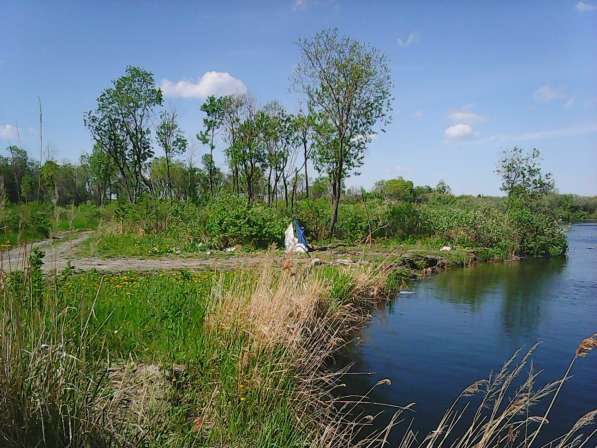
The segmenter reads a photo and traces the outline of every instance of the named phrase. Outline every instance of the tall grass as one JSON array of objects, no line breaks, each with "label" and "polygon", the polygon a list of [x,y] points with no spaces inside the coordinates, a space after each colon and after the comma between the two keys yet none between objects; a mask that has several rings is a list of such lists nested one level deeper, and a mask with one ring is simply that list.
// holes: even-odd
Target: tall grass
[{"label": "tall grass", "polygon": [[94,309],[85,314],[74,308],[66,307],[54,296],[47,296],[41,301],[39,265],[32,263],[28,272],[8,276],[0,271],[0,293],[2,297],[0,344],[0,445],[8,447],[51,446],[106,446],[110,444],[111,436],[104,431],[105,410],[97,406],[105,392],[104,350],[101,335],[91,333],[88,324]]},{"label": "tall grass", "polygon": [[[271,258],[259,272],[216,273],[122,274],[102,276],[96,273],[75,274],[69,271],[46,277],[41,275],[41,254],[34,254],[25,273],[1,274],[0,391],[0,446],[15,447],[43,446],[278,447],[384,447],[395,424],[409,415],[401,407],[388,429],[371,434],[372,416],[360,413],[360,404],[370,397],[342,397],[342,372],[326,370],[325,363],[365,321],[369,313],[402,279],[383,267],[313,267],[288,260],[280,270]],[[511,359],[499,373],[466,389],[432,433],[422,437],[407,430],[400,447],[531,447],[550,413],[532,413],[541,403],[551,399],[548,409],[557,404],[555,400],[572,367],[561,380],[535,390],[536,373],[531,372],[525,381],[519,382],[532,353],[528,353],[518,364]],[[586,415],[573,429],[550,446],[585,447],[594,414]],[[474,413],[464,401],[473,394],[480,405]],[[595,346],[588,338],[579,349],[579,357]]]}]

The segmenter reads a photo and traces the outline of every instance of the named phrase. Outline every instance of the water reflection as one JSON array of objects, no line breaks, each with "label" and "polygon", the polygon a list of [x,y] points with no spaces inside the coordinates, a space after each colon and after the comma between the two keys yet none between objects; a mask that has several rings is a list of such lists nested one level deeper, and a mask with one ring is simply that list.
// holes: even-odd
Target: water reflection
[{"label": "water reflection", "polygon": [[[431,281],[429,287],[436,298],[454,303],[469,305],[471,311],[479,311],[486,300],[491,300],[497,297],[501,298],[501,318],[505,332],[513,337],[531,334],[540,322],[544,314],[544,304],[548,303],[552,288],[558,281],[558,275],[566,268],[566,257],[560,257],[551,259],[536,259],[519,262],[482,265],[472,268],[443,273]],[[421,292],[426,292],[426,287],[422,285]]]},{"label": "water reflection", "polygon": [[[361,334],[360,340],[349,346],[336,360],[338,366],[354,363],[353,372],[373,372],[365,375],[350,375],[345,378],[346,394],[363,395],[381,378],[390,378],[393,385],[380,388],[371,395],[371,401],[401,405],[416,401],[415,429],[424,432],[433,428],[444,411],[463,388],[494,371],[519,348],[527,349],[539,341],[544,342],[532,360],[544,372],[541,377],[551,381],[562,375],[579,341],[597,330],[597,226],[573,226],[569,234],[570,257],[545,260],[528,260],[517,263],[481,265],[467,269],[449,271],[419,282],[412,286],[416,294],[400,296],[387,307],[377,312],[369,325]],[[568,382],[558,400],[558,406],[552,410],[552,423],[545,431],[554,436],[569,428],[581,415],[597,407],[597,355],[576,364],[572,380]],[[364,412],[375,414],[382,409],[378,405],[364,408]]]}]

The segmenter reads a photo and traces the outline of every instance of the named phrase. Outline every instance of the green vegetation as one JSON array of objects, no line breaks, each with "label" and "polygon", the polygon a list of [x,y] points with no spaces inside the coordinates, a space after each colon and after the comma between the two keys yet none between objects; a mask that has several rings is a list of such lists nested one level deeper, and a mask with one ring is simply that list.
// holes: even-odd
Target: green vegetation
[{"label": "green vegetation", "polygon": [[[0,438],[3,446],[236,446],[304,446],[340,433],[340,424],[330,421],[327,435],[322,426],[332,414],[332,400],[324,379],[317,377],[323,361],[351,328],[347,321],[360,318],[349,312],[359,293],[368,287],[347,272],[328,267],[322,272],[293,268],[280,272],[266,265],[260,273],[170,273],[101,275],[94,272],[76,274],[68,269],[58,275],[45,278],[40,273],[44,253],[33,253],[28,272],[2,275],[0,286],[1,345],[0,400]],[[319,409],[312,407],[317,403],[324,405]]]},{"label": "green vegetation", "polygon": [[[119,274],[75,273],[70,269],[46,277],[42,273],[43,253],[34,249],[26,272],[0,273],[0,445],[5,446],[196,446],[257,447],[352,446],[362,426],[352,420],[351,407],[332,398],[338,375],[323,370],[326,359],[366,320],[371,309],[413,275],[480,260],[562,255],[567,250],[562,224],[597,217],[597,199],[557,194],[550,175],[542,173],[536,149],[529,154],[515,147],[498,165],[506,198],[455,196],[443,180],[434,188],[400,178],[379,181],[371,191],[347,188],[345,181],[363,165],[368,142],[390,120],[392,78],[383,55],[373,48],[328,29],[299,42],[300,60],[295,72],[295,86],[304,96],[308,110],[292,114],[274,99],[260,108],[248,95],[209,97],[200,107],[204,115],[196,140],[208,149],[199,166],[182,156],[190,145],[177,123],[176,113],[164,110],[162,94],[151,72],[132,66],[98,96],[96,107],[83,118],[95,143],[89,155],[83,155],[79,164],[31,161],[24,149],[11,145],[0,159],[0,244],[7,247],[48,237],[58,231],[96,229],[85,250],[101,256],[193,255],[232,248],[249,251],[282,244],[284,231],[292,217],[304,223],[310,242],[317,246],[399,247],[397,259],[371,262],[348,267],[288,260],[281,271],[267,262],[260,272]],[[217,150],[226,159],[226,170],[215,164]],[[493,384],[487,394],[503,393],[502,384]],[[514,427],[496,423],[497,435]],[[310,168],[319,176],[309,182]],[[537,398],[528,394],[525,405]]]},{"label": "green vegetation", "polygon": [[[354,447],[371,419],[354,423],[350,414],[358,410],[358,402],[348,402],[333,395],[340,374],[326,371],[323,363],[367,318],[368,312],[417,270],[446,266],[435,259],[411,256],[394,260],[398,269],[330,266],[306,267],[287,265],[280,272],[267,262],[259,272],[197,273],[188,272],[102,275],[95,272],[78,274],[69,269],[48,278],[41,275],[43,253],[33,252],[27,273],[14,273],[0,277],[0,363],[0,438],[2,446],[187,447],[307,447]],[[533,440],[542,428],[541,420],[528,414],[530,408],[550,395],[554,402],[562,383],[558,381],[533,391],[534,372],[505,407],[500,404],[531,355],[523,357],[520,367],[507,366],[489,381],[474,383],[456,403],[473,394],[481,394],[481,405],[470,424],[474,439],[506,437],[515,428],[526,427],[512,436]],[[563,439],[577,442],[592,419],[584,417]],[[597,344],[594,336],[579,346],[576,356],[583,356]],[[383,446],[377,435],[359,443]],[[412,446],[412,434],[407,432],[404,446]],[[451,407],[445,416],[450,419],[459,411]],[[433,432],[441,441],[452,433]],[[489,417],[489,426],[477,423]],[[398,410],[392,424],[401,416]]]},{"label": "green vegetation", "polygon": [[[251,250],[282,242],[283,229],[294,216],[303,222],[313,243],[343,242],[352,243],[384,239],[412,242],[418,240],[482,250],[485,258],[558,255],[566,252],[562,223],[597,217],[597,200],[556,193],[550,174],[542,174],[537,149],[528,155],[516,148],[500,162],[499,170],[507,198],[455,197],[443,180],[433,189],[402,178],[382,180],[369,192],[347,189],[345,181],[363,165],[368,144],[390,119],[392,78],[383,53],[330,29],[299,41],[299,60],[294,75],[294,88],[304,95],[308,112],[291,113],[275,99],[260,107],[247,95],[209,97],[199,108],[204,114],[196,140],[209,150],[201,158],[201,167],[194,166],[192,155],[184,163],[180,159],[190,145],[177,122],[177,113],[164,110],[162,94],[151,72],[138,67],[127,67],[125,73],[99,94],[95,109],[85,114],[84,121],[95,144],[90,155],[83,155],[78,165],[47,160],[43,165],[30,161],[25,150],[10,145],[7,157],[0,157],[0,243],[7,245],[47,237],[52,230],[92,228],[101,228],[90,247],[102,255],[107,255],[148,255],[190,253],[239,245]],[[227,171],[215,164],[217,150],[225,157]],[[320,176],[309,184],[309,165]]]}]

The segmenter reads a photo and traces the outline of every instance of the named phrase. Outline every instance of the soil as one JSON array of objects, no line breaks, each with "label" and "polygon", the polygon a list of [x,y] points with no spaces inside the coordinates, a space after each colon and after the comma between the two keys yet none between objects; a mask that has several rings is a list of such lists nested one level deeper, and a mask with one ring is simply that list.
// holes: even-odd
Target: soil
[{"label": "soil", "polygon": [[[215,251],[210,254],[200,253],[191,256],[137,257],[105,258],[94,256],[82,256],[76,248],[91,236],[93,231],[65,232],[52,238],[12,249],[0,253],[0,271],[9,272],[23,270],[26,266],[31,251],[36,247],[45,253],[43,269],[46,272],[58,272],[71,265],[76,271],[94,270],[106,272],[174,270],[182,269],[191,270],[228,270],[249,269],[260,266],[267,260],[273,259],[280,264],[289,258],[281,251],[267,252],[235,252]],[[436,258],[410,251],[404,253],[399,246],[393,249],[387,248],[340,247],[330,247],[306,255],[300,254],[292,257],[292,263],[331,264],[347,265],[355,263],[367,263],[373,260],[400,259],[399,265],[408,267],[414,260],[425,258],[425,266],[434,266],[437,262],[428,263],[426,258]]]}]

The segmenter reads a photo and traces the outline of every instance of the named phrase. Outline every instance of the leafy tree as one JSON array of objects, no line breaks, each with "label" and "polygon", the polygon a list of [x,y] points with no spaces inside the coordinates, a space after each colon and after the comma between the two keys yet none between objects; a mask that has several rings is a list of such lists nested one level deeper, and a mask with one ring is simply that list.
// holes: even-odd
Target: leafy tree
[{"label": "leafy tree", "polygon": [[324,197],[329,196],[330,192],[330,184],[329,179],[324,177],[316,178],[312,185],[311,197],[314,199],[318,199]]},{"label": "leafy tree", "polygon": [[240,135],[240,128],[244,119],[248,117],[253,109],[251,102],[247,96],[243,95],[239,96],[227,96],[223,98],[223,126],[225,131],[228,147],[225,151],[230,169],[232,178],[232,188],[233,192],[240,193],[240,162],[238,159],[238,151]]},{"label": "leafy tree", "polygon": [[388,180],[383,180],[376,183],[375,189],[385,197],[392,199],[408,202],[414,201],[414,186],[412,181],[406,180],[401,177]]},{"label": "leafy tree", "polygon": [[436,192],[442,194],[447,195],[451,195],[452,193],[451,187],[443,180],[440,180],[436,186],[435,189]]},{"label": "leafy tree", "polygon": [[47,194],[52,196],[52,200],[56,206],[60,198],[58,187],[58,182],[60,167],[57,163],[51,160],[47,160],[41,168],[40,172],[41,176],[41,181],[44,189]]},{"label": "leafy tree", "polygon": [[522,255],[540,256],[564,254],[567,248],[566,238],[562,228],[558,222],[554,210],[549,208],[544,200],[547,194],[554,191],[554,182],[550,173],[543,173],[540,163],[540,151],[534,148],[529,154],[516,147],[509,151],[505,152],[499,162],[497,172],[502,178],[502,190],[508,193],[507,206],[507,214],[516,232],[518,253]]},{"label": "leafy tree", "polygon": [[156,132],[157,139],[164,152],[165,156],[167,180],[168,189],[170,197],[173,198],[170,168],[171,160],[173,156],[183,154],[187,148],[187,141],[178,125],[176,121],[176,112],[163,111],[161,115],[161,120]]},{"label": "leafy tree", "polygon": [[83,158],[83,162],[87,165],[90,181],[90,187],[94,193],[97,205],[104,205],[107,199],[111,199],[112,190],[113,186],[112,183],[116,172],[116,168],[112,160],[106,152],[102,150],[100,146],[96,143],[91,154]]},{"label": "leafy tree", "polygon": [[261,141],[265,149],[265,166],[268,172],[267,181],[267,190],[268,204],[271,205],[274,199],[276,199],[280,181],[282,181],[286,205],[288,208],[288,183],[292,172],[291,161],[291,154],[294,147],[295,137],[293,125],[293,118],[277,101],[273,101],[265,105],[262,111],[258,111],[256,120],[260,135]]},{"label": "leafy tree", "polygon": [[8,146],[11,158],[11,165],[12,167],[15,185],[15,190],[17,197],[17,201],[19,201],[21,192],[22,180],[23,176],[27,173],[28,169],[28,157],[27,152],[23,149],[15,145]]},{"label": "leafy tree", "polygon": [[265,162],[266,158],[264,149],[259,140],[260,134],[260,124],[259,117],[252,113],[248,118],[241,123],[238,129],[238,135],[231,149],[233,158],[240,168],[241,172],[246,184],[246,191],[248,203],[251,204],[255,201],[257,180],[259,179],[261,168]]},{"label": "leafy tree", "polygon": [[540,151],[535,148],[528,154],[519,147],[514,147],[512,150],[504,152],[498,164],[497,172],[502,178],[501,190],[505,192],[510,196],[517,195],[536,197],[544,195],[553,191],[555,185],[551,173],[543,174],[540,164]]},{"label": "leafy tree", "polygon": [[215,133],[224,123],[225,106],[227,101],[225,97],[221,97],[209,96],[200,108],[206,115],[203,119],[203,131],[197,134],[197,138],[201,143],[209,146],[210,153],[208,154],[209,160],[205,160],[204,164],[207,170],[209,185],[209,191],[211,196],[213,196],[215,183],[216,170],[213,154],[215,147]]},{"label": "leafy tree", "polygon": [[204,154],[201,158],[203,179],[204,177],[208,182],[201,182],[202,191],[205,196],[213,195],[214,191],[219,190],[224,180],[224,176],[221,170],[215,165],[214,160],[212,154]]},{"label": "leafy tree", "polygon": [[162,91],[156,87],[153,74],[138,67],[128,66],[124,75],[113,82],[113,86],[107,89],[98,97],[96,109],[87,113],[84,121],[96,143],[110,157],[120,173],[124,188],[130,202],[134,202],[138,199],[145,188],[151,190],[151,183],[145,174],[147,163],[154,154],[151,144],[151,132],[148,126],[155,108],[162,105]]},{"label": "leafy tree", "polygon": [[[348,37],[339,36],[338,31],[334,29],[319,32],[312,39],[300,39],[299,44],[301,59],[295,72],[295,81],[298,88],[304,92],[308,100],[309,109],[323,117],[326,133],[325,138],[330,144],[316,146],[316,163],[329,177],[332,184],[332,216],[330,226],[330,234],[334,233],[338,217],[338,208],[341,199],[343,180],[362,165],[366,148],[378,124],[382,126],[388,122],[391,109],[391,95],[392,83],[389,67],[384,56],[375,49]],[[329,129],[333,132],[332,136],[328,135]]]}]

